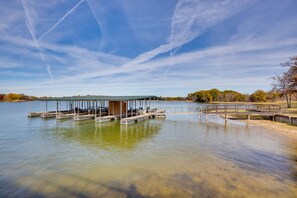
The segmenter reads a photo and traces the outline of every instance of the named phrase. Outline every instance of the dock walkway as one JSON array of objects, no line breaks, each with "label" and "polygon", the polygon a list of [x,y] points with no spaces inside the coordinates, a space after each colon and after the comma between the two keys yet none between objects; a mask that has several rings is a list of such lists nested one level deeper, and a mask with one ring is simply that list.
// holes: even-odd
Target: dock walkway
[{"label": "dock walkway", "polygon": [[103,116],[101,117],[97,117],[95,118],[95,122],[99,122],[100,123],[105,122],[112,121],[118,118],[115,116]]},{"label": "dock walkway", "polygon": [[91,115],[75,115],[73,118],[74,121],[78,121],[91,120],[95,118],[95,115],[93,114],[89,114]]},{"label": "dock walkway", "polygon": [[153,116],[153,113],[144,113],[146,114],[130,117],[121,119],[121,124],[130,124],[138,122],[144,120],[151,118],[153,118],[154,114]]}]

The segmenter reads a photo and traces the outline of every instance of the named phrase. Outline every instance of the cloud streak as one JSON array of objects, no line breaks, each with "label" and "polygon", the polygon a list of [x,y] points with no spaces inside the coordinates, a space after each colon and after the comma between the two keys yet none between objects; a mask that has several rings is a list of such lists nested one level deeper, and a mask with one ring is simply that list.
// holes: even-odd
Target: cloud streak
[{"label": "cloud streak", "polygon": [[42,40],[42,39],[57,27],[62,21],[76,9],[79,5],[85,1],[86,0],[81,0],[71,9],[62,17],[50,28],[41,36],[39,37],[38,41]]},{"label": "cloud streak", "polygon": [[[52,74],[50,65],[46,63],[45,57],[43,52],[36,38],[35,32],[34,21],[33,21],[29,11],[30,9],[29,5],[27,0],[22,0],[22,3],[23,7],[26,17],[26,24],[27,28],[30,33],[32,38],[35,45],[38,50],[42,60],[46,66],[46,69],[51,79],[53,79],[53,75]],[[36,16],[36,15],[32,9],[31,14]]]}]

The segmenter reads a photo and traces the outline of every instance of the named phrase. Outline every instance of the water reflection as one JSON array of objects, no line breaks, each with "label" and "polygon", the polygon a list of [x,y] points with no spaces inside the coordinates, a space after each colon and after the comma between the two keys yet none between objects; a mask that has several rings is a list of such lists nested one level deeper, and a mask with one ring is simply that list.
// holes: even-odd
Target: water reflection
[{"label": "water reflection", "polygon": [[158,121],[150,121],[140,122],[136,124],[128,125],[122,125],[117,121],[113,122],[103,123],[98,123],[94,124],[94,122],[78,124],[76,124],[70,127],[63,127],[63,125],[59,125],[55,128],[53,133],[57,138],[62,139],[69,142],[76,141],[85,146],[93,146],[104,149],[132,149],[142,142],[148,139],[155,137],[160,131],[161,127],[161,123]]}]

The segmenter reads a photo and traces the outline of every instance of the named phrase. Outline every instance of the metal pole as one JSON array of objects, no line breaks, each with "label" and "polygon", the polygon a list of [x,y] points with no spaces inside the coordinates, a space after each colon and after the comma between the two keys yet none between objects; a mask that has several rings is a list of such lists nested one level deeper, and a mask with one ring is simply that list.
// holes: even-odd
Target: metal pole
[{"label": "metal pole", "polygon": [[100,112],[100,116],[101,118],[101,113],[102,101],[100,101],[100,109],[99,114]]},{"label": "metal pole", "polygon": [[126,101],[126,119],[128,116],[128,101]]},{"label": "metal pole", "polygon": [[120,101],[120,119],[122,119],[122,101]]},{"label": "metal pole", "polygon": [[58,101],[56,101],[56,116],[58,113]]},{"label": "metal pole", "polygon": [[97,115],[97,101],[95,101],[95,119]]}]

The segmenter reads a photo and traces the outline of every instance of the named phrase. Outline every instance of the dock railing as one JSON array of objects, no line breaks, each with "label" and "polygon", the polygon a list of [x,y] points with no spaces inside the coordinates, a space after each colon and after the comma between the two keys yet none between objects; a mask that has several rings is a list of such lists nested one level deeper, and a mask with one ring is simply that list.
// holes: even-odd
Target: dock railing
[{"label": "dock railing", "polygon": [[255,104],[247,104],[249,105],[241,104],[234,104],[236,105],[230,104],[213,104],[209,105],[206,105],[202,110],[204,114],[246,114],[244,115],[253,114],[272,114],[281,112],[283,110],[281,106],[279,105],[273,105],[259,104],[261,105]]}]

